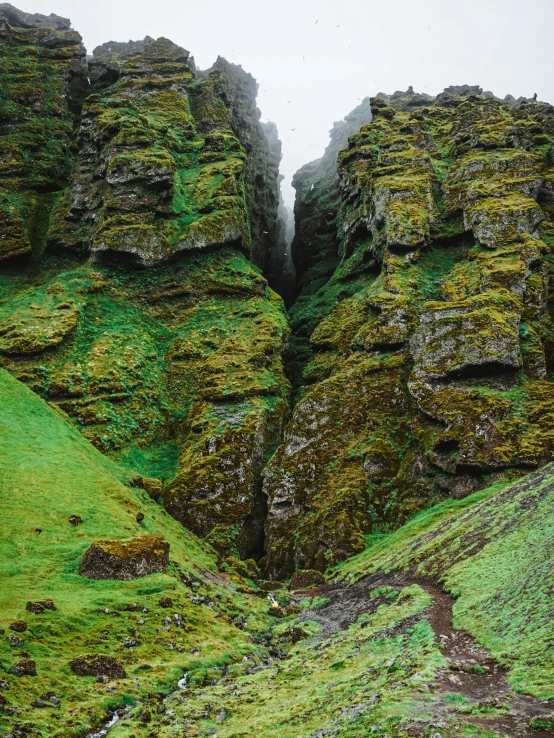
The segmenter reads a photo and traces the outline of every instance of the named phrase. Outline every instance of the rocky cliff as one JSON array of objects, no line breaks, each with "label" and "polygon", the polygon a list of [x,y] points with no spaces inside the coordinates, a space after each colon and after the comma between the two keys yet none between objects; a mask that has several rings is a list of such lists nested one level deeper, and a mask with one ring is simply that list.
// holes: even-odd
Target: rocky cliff
[{"label": "rocky cliff", "polygon": [[3,95],[2,250],[2,303],[0,307],[0,353],[2,365],[72,419],[81,432],[98,448],[147,477],[170,481],[162,496],[169,512],[201,536],[213,532],[223,555],[261,556],[266,505],[261,492],[260,470],[278,442],[288,407],[288,384],[283,372],[282,351],[288,340],[287,321],[281,301],[264,280],[277,244],[279,142],[274,130],[268,140],[255,101],[257,86],[250,74],[220,58],[208,72],[197,72],[189,53],[166,39],[106,44],[95,51],[86,68],[80,38],[67,22],[24,16],[4,4],[2,55]]},{"label": "rocky cliff", "polygon": [[265,471],[265,486],[270,502],[267,530],[268,568],[272,575],[289,575],[297,568],[324,568],[363,549],[367,533],[398,527],[417,511],[445,497],[461,498],[501,477],[517,475],[550,461],[553,448],[551,421],[554,404],[551,286],[554,201],[552,146],[554,111],[551,106],[524,99],[501,101],[477,88],[450,88],[436,98],[408,92],[370,100],[374,121],[361,127],[338,157],[338,185],[319,162],[307,166],[294,178],[298,193],[294,252],[301,292],[291,311],[294,340],[291,359],[297,402],[282,445]]}]

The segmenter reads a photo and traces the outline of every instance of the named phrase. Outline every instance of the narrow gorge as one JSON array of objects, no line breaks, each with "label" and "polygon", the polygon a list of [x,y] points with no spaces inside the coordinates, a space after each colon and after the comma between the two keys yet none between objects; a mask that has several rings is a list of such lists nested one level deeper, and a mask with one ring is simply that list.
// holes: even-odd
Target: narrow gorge
[{"label": "narrow gorge", "polygon": [[295,173],[294,228],[281,192],[281,143],[275,123],[262,123],[254,77],[221,57],[204,72],[187,51],[166,38],[104,43],[88,56],[79,34],[64,17],[30,14],[0,2],[0,737],[159,738],[206,736],[449,738],[554,735],[554,633],[552,622],[554,490],[554,106],[533,98],[499,98],[477,86],[451,86],[435,97],[408,90],[368,97],[331,130],[324,156]]}]

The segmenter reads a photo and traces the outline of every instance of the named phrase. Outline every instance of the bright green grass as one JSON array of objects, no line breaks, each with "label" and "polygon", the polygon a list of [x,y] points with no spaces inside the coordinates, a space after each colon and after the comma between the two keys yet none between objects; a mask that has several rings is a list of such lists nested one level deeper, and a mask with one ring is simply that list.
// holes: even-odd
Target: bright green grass
[{"label": "bright green grass", "polygon": [[[335,736],[367,736],[374,732],[383,736],[389,728],[392,735],[401,735],[397,730],[400,723],[420,714],[421,707],[413,698],[414,690],[430,681],[443,661],[428,623],[422,620],[403,634],[388,636],[380,633],[423,611],[430,602],[430,596],[416,585],[404,589],[393,605],[383,606],[348,629],[324,641],[302,642],[291,648],[289,660],[269,664],[255,673],[231,677],[205,691],[190,691],[182,705],[174,695],[168,702],[179,718],[187,721],[187,736],[207,735],[209,730],[215,730],[218,738],[245,736],[262,736],[270,738],[293,738],[316,735],[316,731],[331,727]],[[113,733],[114,738],[127,735],[123,725]],[[169,728],[159,734],[165,738],[174,735]],[[223,709],[225,720],[216,720]],[[206,704],[211,708],[206,715]]]},{"label": "bright green grass", "polygon": [[[0,663],[8,670],[18,659],[18,652],[24,650],[37,662],[37,678],[2,675],[10,683],[5,698],[19,708],[19,717],[0,716],[1,731],[26,714],[48,735],[76,735],[91,727],[93,719],[124,699],[132,701],[147,691],[170,689],[185,671],[204,671],[215,665],[238,661],[246,654],[258,650],[249,635],[267,627],[264,600],[237,593],[236,585],[218,575],[213,554],[139,490],[124,486],[129,473],[98,453],[61,416],[4,370],[0,370],[0,501],[3,513],[0,540],[0,627],[7,629],[0,639]],[[103,538],[120,539],[151,531],[162,533],[171,544],[169,572],[132,581],[92,581],[81,577],[78,571],[83,554],[92,541]],[[116,682],[112,693],[92,678],[78,678],[69,671],[68,662],[76,656],[93,651],[115,656],[125,664],[129,679]],[[174,611],[181,613],[190,632],[177,629],[157,631],[168,611],[158,608],[158,601],[163,594],[174,599]],[[50,689],[62,700],[62,713],[30,708],[31,701]],[[7,625],[18,617],[29,623],[20,649],[9,646]],[[37,615],[25,612],[25,602],[48,597],[53,598],[58,610]],[[196,606],[186,594],[194,594],[180,579],[179,573],[196,580],[194,596],[205,596],[206,604]],[[131,651],[122,645],[124,639],[138,628],[142,645]],[[245,631],[239,630],[230,621],[239,613],[246,617]],[[80,515],[84,522],[76,528],[67,521],[70,515]],[[137,612],[126,609],[135,601],[141,606]],[[138,511],[146,516],[141,524],[135,520]],[[105,609],[121,613],[117,617],[104,613]],[[141,616],[146,622],[140,627],[136,622]],[[194,647],[200,648],[199,654],[190,654]],[[150,611],[142,615],[142,606]]]},{"label": "bright green grass", "polygon": [[336,575],[351,581],[378,570],[411,570],[418,575],[435,577],[455,597],[454,612],[454,627],[468,630],[502,663],[510,667],[510,681],[516,690],[528,692],[543,699],[554,697],[554,654],[549,642],[554,641],[554,623],[552,619],[552,595],[554,584],[554,468],[550,466],[511,485],[498,484],[460,501],[449,501],[416,515],[408,524],[388,536],[380,537],[362,553],[337,567]]}]

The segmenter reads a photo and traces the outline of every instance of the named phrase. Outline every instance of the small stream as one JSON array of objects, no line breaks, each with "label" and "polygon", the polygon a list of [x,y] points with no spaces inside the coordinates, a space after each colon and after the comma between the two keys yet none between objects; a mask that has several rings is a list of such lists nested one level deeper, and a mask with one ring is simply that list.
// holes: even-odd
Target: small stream
[{"label": "small stream", "polygon": [[125,710],[117,710],[112,716],[106,724],[102,727],[100,731],[87,735],[87,738],[103,738],[108,734],[109,730],[113,727],[119,722],[121,715]]},{"label": "small stream", "polygon": [[[125,712],[129,711],[133,706],[127,706],[127,707],[116,710],[110,718],[98,732],[88,734],[86,738],[105,738],[109,732],[121,719]],[[177,683],[178,689],[183,690],[187,688],[187,679],[191,672],[186,672],[182,678]],[[171,690],[164,699],[164,704],[169,697],[178,690]]]}]

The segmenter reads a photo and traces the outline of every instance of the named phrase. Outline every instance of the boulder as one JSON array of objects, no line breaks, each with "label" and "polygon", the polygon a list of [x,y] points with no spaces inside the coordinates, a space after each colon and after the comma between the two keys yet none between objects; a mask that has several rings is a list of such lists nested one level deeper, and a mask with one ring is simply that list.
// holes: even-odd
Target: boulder
[{"label": "boulder", "polygon": [[325,584],[325,576],[320,572],[315,570],[305,569],[307,570],[298,569],[293,575],[290,582],[289,589],[294,590],[300,590]]},{"label": "boulder", "polygon": [[36,661],[29,659],[23,659],[9,669],[9,673],[14,675],[18,677],[27,676],[37,676],[36,665]]},{"label": "boulder", "polygon": [[98,654],[89,654],[76,658],[70,662],[70,668],[73,673],[79,676],[86,676],[107,677],[117,679],[126,677],[126,673],[124,668],[118,660],[109,656]]},{"label": "boulder", "polygon": [[309,634],[303,629],[299,626],[295,626],[290,629],[289,633],[292,643],[295,644],[300,641],[308,637]]},{"label": "boulder", "polygon": [[56,607],[52,599],[48,599],[37,601],[36,602],[28,601],[26,605],[26,611],[36,614],[42,614],[46,610],[56,610]]},{"label": "boulder", "polygon": [[161,480],[154,478],[148,478],[141,475],[137,475],[130,480],[129,485],[136,488],[143,489],[154,501],[158,500],[162,492],[163,484]]},{"label": "boulder", "polygon": [[155,573],[164,573],[167,569],[169,558],[169,545],[161,535],[151,534],[122,541],[95,541],[86,552],[80,567],[80,573],[87,578],[96,579],[115,579],[130,580],[146,576]]}]

